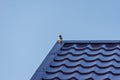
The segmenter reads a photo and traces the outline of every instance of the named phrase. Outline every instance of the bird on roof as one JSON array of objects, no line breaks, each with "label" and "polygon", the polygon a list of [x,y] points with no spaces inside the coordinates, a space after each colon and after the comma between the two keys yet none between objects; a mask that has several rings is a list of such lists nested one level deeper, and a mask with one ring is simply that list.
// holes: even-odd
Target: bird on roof
[{"label": "bird on roof", "polygon": [[59,35],[58,42],[61,43],[62,43],[63,40],[62,35]]}]

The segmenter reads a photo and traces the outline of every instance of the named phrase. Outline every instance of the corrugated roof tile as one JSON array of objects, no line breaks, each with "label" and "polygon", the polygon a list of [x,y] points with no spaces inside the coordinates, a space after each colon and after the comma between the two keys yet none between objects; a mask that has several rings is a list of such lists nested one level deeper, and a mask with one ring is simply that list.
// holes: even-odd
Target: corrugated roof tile
[{"label": "corrugated roof tile", "polygon": [[31,79],[32,80],[51,80],[49,79],[56,80],[93,80],[119,80],[120,78],[120,41],[106,41],[98,40],[94,41],[90,40],[82,41],[71,41],[67,40],[69,41],[64,41],[60,44],[57,42],[54,47],[50,52],[41,65],[35,73]]}]

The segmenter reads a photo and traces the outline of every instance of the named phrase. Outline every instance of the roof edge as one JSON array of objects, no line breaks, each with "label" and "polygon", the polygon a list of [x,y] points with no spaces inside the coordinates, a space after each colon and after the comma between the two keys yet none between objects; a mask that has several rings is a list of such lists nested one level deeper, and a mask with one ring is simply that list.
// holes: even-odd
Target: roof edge
[{"label": "roof edge", "polygon": [[63,43],[120,43],[120,40],[63,40]]},{"label": "roof edge", "polygon": [[58,43],[58,40],[53,47],[49,52],[45,58],[44,58],[42,62],[33,75],[30,80],[41,80],[41,78],[43,74],[44,73],[51,62],[51,60],[52,62],[56,54],[57,51],[58,53],[61,47],[62,47],[64,43]]}]

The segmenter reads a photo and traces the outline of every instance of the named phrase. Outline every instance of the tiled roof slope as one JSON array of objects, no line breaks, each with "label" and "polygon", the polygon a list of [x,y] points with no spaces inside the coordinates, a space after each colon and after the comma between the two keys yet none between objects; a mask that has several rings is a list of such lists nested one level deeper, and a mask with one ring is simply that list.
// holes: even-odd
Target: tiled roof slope
[{"label": "tiled roof slope", "polygon": [[111,41],[95,40],[78,41],[74,41],[66,40],[67,41],[63,41],[61,44],[57,42],[53,48],[47,56],[41,65],[37,70],[31,79],[32,80],[120,80],[120,41],[116,41],[112,40]]}]

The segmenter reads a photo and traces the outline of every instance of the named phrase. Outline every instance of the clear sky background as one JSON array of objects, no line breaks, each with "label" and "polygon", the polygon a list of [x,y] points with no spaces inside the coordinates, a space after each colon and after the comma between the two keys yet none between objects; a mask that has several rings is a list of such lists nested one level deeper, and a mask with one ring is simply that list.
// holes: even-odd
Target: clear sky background
[{"label": "clear sky background", "polygon": [[120,40],[120,0],[0,0],[0,80],[30,80],[30,79],[45,57],[51,49],[57,40],[59,34],[63,35],[63,39],[68,40]]}]

